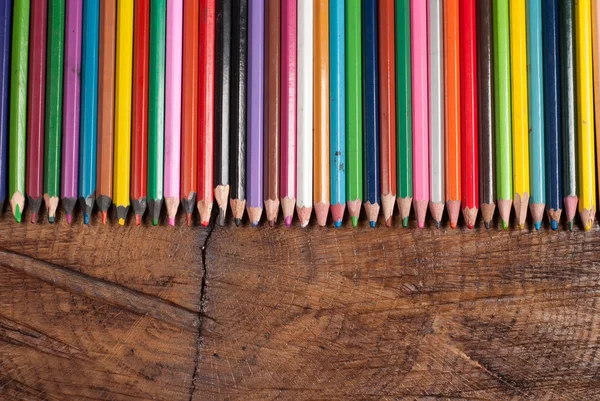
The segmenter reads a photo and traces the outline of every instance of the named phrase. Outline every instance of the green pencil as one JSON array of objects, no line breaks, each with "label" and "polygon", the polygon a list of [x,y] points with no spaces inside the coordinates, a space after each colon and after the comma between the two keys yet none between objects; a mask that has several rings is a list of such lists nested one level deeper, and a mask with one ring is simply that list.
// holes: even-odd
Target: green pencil
[{"label": "green pencil", "polygon": [[362,132],[363,128],[362,115],[362,57],[361,34],[361,0],[347,0],[346,5],[346,109],[346,179],[347,205],[353,227],[357,226],[361,208],[363,188],[362,170]]},{"label": "green pencil", "polygon": [[396,63],[396,120],[397,128],[396,132],[397,138],[397,202],[401,217],[403,226],[407,227],[413,197],[412,156],[412,114],[411,91],[411,56],[410,15],[410,0],[396,0],[395,9],[395,37]]},{"label": "green pencil", "polygon": [[495,120],[496,174],[498,207],[504,230],[508,228],[512,204],[513,181],[512,181],[511,112],[510,66],[509,39],[509,7],[508,0],[494,1],[493,9],[494,65],[494,82]]},{"label": "green pencil", "polygon": [[48,0],[48,12],[47,59],[45,119],[44,162],[44,170],[43,181],[45,205],[48,210],[48,221],[53,224],[60,194],[61,152],[62,104],[63,61],[65,18],[65,3],[61,0]]},{"label": "green pencil", "polygon": [[14,1],[13,16],[11,67],[9,133],[9,193],[11,207],[16,221],[20,223],[25,202],[25,179],[26,145],[27,94],[28,64],[29,27],[30,5],[30,0],[18,0]]},{"label": "green pencil", "polygon": [[150,82],[149,89],[148,140],[148,207],[153,225],[157,226],[161,210],[163,198],[163,166],[164,148],[165,70],[165,46],[166,24],[166,0],[156,0],[151,3],[150,20],[150,43],[149,66],[149,78]]}]

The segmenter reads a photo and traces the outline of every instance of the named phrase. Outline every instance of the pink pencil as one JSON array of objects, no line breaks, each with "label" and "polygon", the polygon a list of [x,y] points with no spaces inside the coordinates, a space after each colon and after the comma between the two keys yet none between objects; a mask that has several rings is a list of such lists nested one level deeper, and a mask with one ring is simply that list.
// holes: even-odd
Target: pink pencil
[{"label": "pink pencil", "polygon": [[428,97],[427,74],[428,67],[427,42],[427,2],[422,0],[411,0],[411,42],[412,102],[413,170],[413,201],[419,228],[423,228],[429,199],[429,165],[428,114]]},{"label": "pink pencil", "polygon": [[296,37],[297,30],[296,17],[297,13],[296,0],[282,0],[281,7],[281,123],[281,151],[280,155],[281,165],[280,190],[281,202],[285,224],[289,227],[292,222],[296,198],[296,98],[297,94],[296,77],[296,62],[297,46]]},{"label": "pink pencil", "polygon": [[183,25],[183,0],[171,0],[167,2],[166,40],[165,107],[165,132],[164,155],[164,194],[169,224],[173,227],[180,200],[180,159],[181,137],[181,107],[182,85],[182,47]]}]

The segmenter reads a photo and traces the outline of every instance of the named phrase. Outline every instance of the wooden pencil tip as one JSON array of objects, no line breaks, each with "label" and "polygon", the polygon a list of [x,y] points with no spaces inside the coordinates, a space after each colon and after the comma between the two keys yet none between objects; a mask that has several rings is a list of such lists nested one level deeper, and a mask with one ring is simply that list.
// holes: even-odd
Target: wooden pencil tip
[{"label": "wooden pencil tip", "polygon": [[442,219],[444,208],[444,203],[442,202],[434,202],[430,201],[429,206],[430,212],[435,223],[436,228],[440,228]]},{"label": "wooden pencil tip", "polygon": [[[409,218],[413,200],[412,197],[405,197],[403,198],[397,198],[397,202],[400,213],[400,217],[404,220]],[[408,226],[408,219],[405,226],[404,223],[403,221],[403,226],[406,227]]]},{"label": "wooden pencil tip", "polygon": [[578,201],[578,197],[576,196],[568,196],[563,198],[564,208],[565,212],[565,216],[567,223],[571,223],[571,227],[573,226],[572,223],[574,220],[577,210]]},{"label": "wooden pencil tip", "polygon": [[22,214],[24,210],[25,196],[18,191],[16,191],[11,198],[10,201],[11,208],[16,222],[20,223],[22,219]]},{"label": "wooden pencil tip", "polygon": [[428,202],[427,200],[421,200],[413,199],[413,203],[417,217],[418,227],[422,229],[424,226],[426,215],[427,210]]},{"label": "wooden pencil tip", "polygon": [[380,210],[380,205],[377,203],[372,203],[368,201],[363,204],[371,228],[375,228],[378,218]]},{"label": "wooden pencil tip", "polygon": [[530,203],[529,207],[533,222],[534,222],[534,226],[537,231],[539,231],[541,227],[541,224],[543,220],[545,208],[545,204],[539,203]]},{"label": "wooden pencil tip", "polygon": [[360,199],[355,199],[357,200],[347,201],[346,205],[347,205],[348,212],[351,218],[355,218],[357,222],[360,215],[361,208],[362,204]]},{"label": "wooden pencil tip", "polygon": [[212,213],[213,203],[214,203],[212,199],[207,199],[209,200],[198,200],[197,204],[198,212],[199,210],[201,224],[205,227],[209,225]]},{"label": "wooden pencil tip", "polygon": [[465,220],[468,229],[473,229],[475,225],[477,218],[478,212],[478,208],[476,207],[471,208],[465,207],[463,209],[463,217]]},{"label": "wooden pencil tip", "polygon": [[[31,223],[33,224],[37,223],[38,219],[38,215],[43,199],[42,197],[32,198],[30,195],[28,198],[28,202],[31,213]],[[0,211],[2,210],[0,207]]]},{"label": "wooden pencil tip", "polygon": [[164,200],[167,212],[167,216],[169,220],[169,224],[170,224],[171,220],[176,221],[175,220],[180,203],[180,199],[177,197],[168,197],[164,199]]},{"label": "wooden pencil tip", "polygon": [[264,202],[267,221],[268,221],[270,226],[274,226],[278,216],[280,203],[279,199],[266,199]]},{"label": "wooden pencil tip", "polygon": [[229,197],[230,188],[229,185],[217,185],[214,189],[214,196],[218,206],[219,210],[219,225],[223,226],[225,223],[225,219],[227,211],[227,204]]},{"label": "wooden pencil tip", "polygon": [[294,210],[296,201],[295,198],[285,197],[281,199],[281,207],[283,212],[285,225],[289,228],[291,226],[293,219]]},{"label": "wooden pencil tip", "polygon": [[252,226],[254,227],[258,226],[259,223],[262,215],[263,210],[262,207],[252,207],[248,206],[247,208],[247,212]]},{"label": "wooden pencil tip", "polygon": [[218,222],[219,226],[223,226],[225,225],[226,215],[226,205],[225,208],[219,206],[218,209],[218,214],[217,219],[218,217]]},{"label": "wooden pencil tip", "polygon": [[381,194],[381,207],[385,223],[388,228],[391,224],[391,220],[393,215],[395,204],[396,197],[395,194],[390,193],[388,194]]},{"label": "wooden pencil tip", "polygon": [[327,223],[328,213],[329,215],[330,204],[326,202],[317,202],[319,203],[315,203],[314,207],[318,225],[322,227],[325,227]]},{"label": "wooden pencil tip", "polygon": [[502,221],[502,225],[505,230],[508,228],[510,221],[510,217],[512,206],[512,200],[508,199],[509,200],[505,200],[501,199],[502,200],[498,200],[498,209],[500,217]]},{"label": "wooden pencil tip", "polygon": [[308,206],[300,207],[302,206],[297,205],[296,212],[297,210],[298,217],[302,228],[306,228],[309,224],[312,212],[312,207]]},{"label": "wooden pencil tip", "polygon": [[589,231],[592,227],[594,222],[595,214],[595,207],[593,207],[589,209],[582,209],[579,214],[583,224],[585,231]]},{"label": "wooden pencil tip", "polygon": [[514,199],[513,203],[518,224],[521,230],[524,228],[527,215],[528,206],[529,200],[529,195],[526,191],[522,195],[517,193],[514,194]]},{"label": "wooden pencil tip", "polygon": [[236,226],[240,226],[241,223],[243,218],[244,210],[245,212],[246,201],[241,199],[235,199],[231,198],[230,201],[230,207],[231,207],[234,220]]},{"label": "wooden pencil tip", "polygon": [[490,225],[491,221],[492,222],[496,207],[497,206],[493,203],[483,203],[479,206],[481,207],[482,216],[486,229],[489,229]]},{"label": "wooden pencil tip", "polygon": [[448,213],[450,225],[452,229],[456,228],[458,221],[460,213],[461,201],[459,200],[448,200],[446,203],[446,208]]},{"label": "wooden pencil tip", "polygon": [[547,210],[548,218],[550,219],[551,225],[552,230],[554,231],[558,230],[560,219],[562,214],[562,210],[560,209],[551,209],[551,208]]},{"label": "wooden pencil tip", "polygon": [[341,227],[342,224],[345,211],[346,205],[345,203],[337,203],[332,205],[331,204],[330,210],[331,209],[332,218],[334,223],[334,226],[337,228]]}]

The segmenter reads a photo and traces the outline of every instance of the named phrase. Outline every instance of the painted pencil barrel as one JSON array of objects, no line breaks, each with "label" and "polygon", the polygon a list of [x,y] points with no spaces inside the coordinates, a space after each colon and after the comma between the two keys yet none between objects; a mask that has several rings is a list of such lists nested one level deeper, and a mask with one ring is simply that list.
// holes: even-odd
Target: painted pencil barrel
[{"label": "painted pencil barrel", "polygon": [[8,114],[9,112],[9,105],[10,85],[9,81],[10,75],[10,53],[12,20],[12,0],[8,0],[0,3],[0,213],[3,209],[3,205],[7,197],[8,153],[8,142],[9,120]]}]

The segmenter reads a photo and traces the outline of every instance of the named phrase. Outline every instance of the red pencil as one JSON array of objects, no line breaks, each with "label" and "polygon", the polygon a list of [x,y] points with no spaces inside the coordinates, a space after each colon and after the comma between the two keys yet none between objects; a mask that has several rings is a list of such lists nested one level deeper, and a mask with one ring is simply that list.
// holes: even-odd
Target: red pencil
[{"label": "red pencil", "polygon": [[134,55],[133,78],[133,100],[131,170],[131,186],[130,193],[132,205],[135,215],[136,225],[140,225],[142,217],[146,209],[147,183],[147,154],[148,132],[148,102],[149,80],[149,34],[150,0],[136,0],[134,15]]},{"label": "red pencil", "polygon": [[476,0],[461,0],[459,12],[460,16],[460,85],[461,107],[460,111],[461,121],[461,166],[462,176],[461,180],[463,215],[468,228],[473,228],[477,217],[479,201],[478,196],[478,114],[477,103],[476,30]]},{"label": "red pencil", "polygon": [[199,49],[199,4],[195,1],[185,1],[184,7],[183,67],[182,90],[182,120],[181,124],[182,130],[181,169],[181,203],[186,214],[187,225],[191,226],[191,217],[196,204],[196,196],[198,181],[198,97],[199,61],[198,57]]},{"label": "red pencil", "polygon": [[43,0],[31,3],[31,19],[29,57],[29,72],[27,130],[27,144],[26,191],[31,212],[31,222],[35,224],[42,201],[43,191],[44,120],[45,88],[45,75],[47,0]]},{"label": "red pencil", "polygon": [[201,224],[207,226],[210,220],[213,203],[213,186],[214,175],[213,171],[214,149],[214,84],[215,62],[215,16],[216,0],[200,0],[200,11],[199,86],[199,110],[198,133],[198,165],[199,169],[198,180],[198,191],[197,198]]}]

